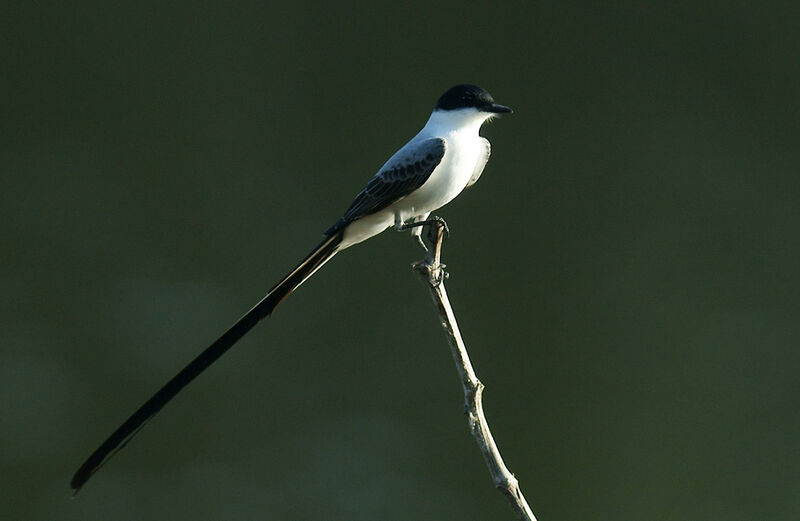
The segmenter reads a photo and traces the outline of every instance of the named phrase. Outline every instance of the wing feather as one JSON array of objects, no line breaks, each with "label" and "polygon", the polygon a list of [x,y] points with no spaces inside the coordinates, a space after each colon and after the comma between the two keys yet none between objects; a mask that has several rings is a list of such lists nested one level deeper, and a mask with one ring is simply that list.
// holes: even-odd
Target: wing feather
[{"label": "wing feather", "polygon": [[391,160],[369,181],[365,187],[356,197],[344,214],[335,225],[325,232],[327,236],[333,235],[352,222],[368,215],[378,212],[404,197],[424,184],[441,161],[445,151],[445,141],[439,138],[432,138],[421,142],[406,154],[401,154]]},{"label": "wing feather", "polygon": [[486,139],[482,137],[483,144],[484,146],[480,154],[473,173],[470,179],[465,188],[472,186],[478,180],[482,173],[488,161],[489,157],[491,153],[491,147],[490,142]]}]

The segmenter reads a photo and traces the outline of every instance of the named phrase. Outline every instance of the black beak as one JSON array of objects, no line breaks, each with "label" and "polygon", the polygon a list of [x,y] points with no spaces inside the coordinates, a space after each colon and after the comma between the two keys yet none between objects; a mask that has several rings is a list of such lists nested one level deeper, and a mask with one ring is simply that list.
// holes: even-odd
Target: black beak
[{"label": "black beak", "polygon": [[504,113],[513,113],[512,109],[506,106],[495,103],[490,104],[485,110],[486,112],[497,113],[497,114]]}]

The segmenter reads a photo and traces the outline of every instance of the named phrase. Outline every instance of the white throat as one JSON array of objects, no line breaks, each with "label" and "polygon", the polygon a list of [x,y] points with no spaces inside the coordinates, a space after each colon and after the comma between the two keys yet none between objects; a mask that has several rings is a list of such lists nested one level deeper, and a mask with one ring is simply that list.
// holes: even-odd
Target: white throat
[{"label": "white throat", "polygon": [[491,118],[492,115],[485,112],[481,112],[474,108],[465,108],[454,110],[434,110],[422,131],[432,135],[443,135],[451,133],[464,133],[477,135],[481,126],[487,119]]}]

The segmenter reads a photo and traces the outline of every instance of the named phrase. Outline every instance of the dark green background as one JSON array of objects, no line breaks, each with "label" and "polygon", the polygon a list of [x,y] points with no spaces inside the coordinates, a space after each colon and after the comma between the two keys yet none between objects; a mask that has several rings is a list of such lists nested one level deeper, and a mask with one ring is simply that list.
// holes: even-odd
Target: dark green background
[{"label": "dark green background", "polygon": [[441,212],[453,231],[444,256],[452,276],[448,288],[479,375],[487,386],[485,408],[501,449],[540,520],[789,520],[800,512],[800,385],[799,158],[800,7],[765,2],[481,3],[436,2],[347,5],[254,2],[121,5],[17,2],[3,7],[2,44],[0,323],[0,517],[11,520],[274,519],[513,519],[504,498],[495,491],[462,414],[461,388],[426,290],[408,268],[421,254],[407,235],[385,234],[340,255],[174,402],[71,501],[68,480],[88,453],[142,401],[251,305],[313,245],[387,156],[420,128],[440,93],[455,83],[476,82],[517,112],[484,128],[494,154],[479,184]]}]

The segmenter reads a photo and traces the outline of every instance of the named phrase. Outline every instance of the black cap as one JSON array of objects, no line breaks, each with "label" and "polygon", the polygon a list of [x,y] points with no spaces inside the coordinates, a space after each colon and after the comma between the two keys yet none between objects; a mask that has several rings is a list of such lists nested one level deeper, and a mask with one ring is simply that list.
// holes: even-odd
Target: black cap
[{"label": "black cap", "polygon": [[438,101],[436,106],[436,110],[455,110],[467,108],[474,108],[482,112],[495,113],[509,113],[514,112],[508,107],[495,103],[489,92],[482,88],[475,85],[467,84],[463,84],[452,87],[441,96]]}]

